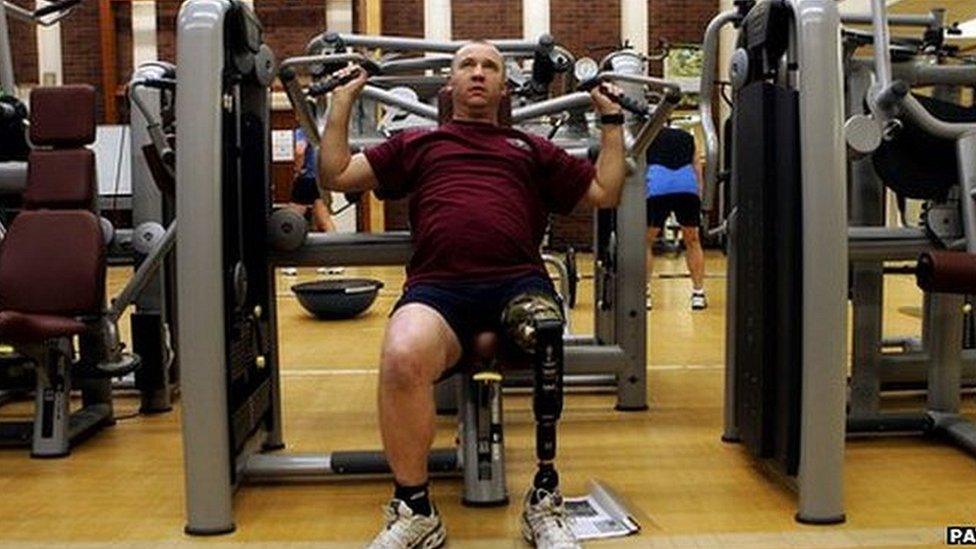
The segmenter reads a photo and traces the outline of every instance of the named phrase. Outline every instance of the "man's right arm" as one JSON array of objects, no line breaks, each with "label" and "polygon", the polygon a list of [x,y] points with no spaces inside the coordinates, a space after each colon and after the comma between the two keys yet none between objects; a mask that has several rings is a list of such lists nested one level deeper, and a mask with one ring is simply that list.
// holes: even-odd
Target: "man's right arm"
[{"label": "man's right arm", "polygon": [[[366,72],[360,69],[360,75],[348,83],[335,89],[332,93],[332,98],[325,129],[320,145],[319,166],[319,180],[321,187],[325,190],[341,192],[369,191],[377,187],[378,181],[369,162],[363,153],[352,155],[349,150],[348,129],[353,105],[367,78]],[[340,72],[347,72],[354,68],[347,68]]]}]

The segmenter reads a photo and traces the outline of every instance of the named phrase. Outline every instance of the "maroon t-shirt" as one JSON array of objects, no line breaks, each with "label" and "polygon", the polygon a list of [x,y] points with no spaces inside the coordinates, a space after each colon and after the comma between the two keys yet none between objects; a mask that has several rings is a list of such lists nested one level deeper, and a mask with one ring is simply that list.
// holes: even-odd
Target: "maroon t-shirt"
[{"label": "maroon t-shirt", "polygon": [[588,161],[572,157],[543,137],[485,123],[454,121],[436,128],[401,132],[383,143],[365,150],[365,154],[379,182],[375,194],[381,199],[394,199],[409,196],[409,215],[415,252],[407,268],[407,285],[436,281],[479,281],[505,279],[532,273],[545,273],[539,250],[549,212],[568,214],[582,198],[595,175],[595,169]]}]

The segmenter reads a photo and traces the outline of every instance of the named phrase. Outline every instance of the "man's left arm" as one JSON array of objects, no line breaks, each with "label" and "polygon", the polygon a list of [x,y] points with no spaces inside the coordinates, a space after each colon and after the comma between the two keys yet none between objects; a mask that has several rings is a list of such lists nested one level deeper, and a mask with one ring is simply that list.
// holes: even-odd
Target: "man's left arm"
[{"label": "man's left arm", "polygon": [[[623,124],[602,124],[600,152],[596,162],[596,174],[585,193],[584,200],[594,208],[612,208],[619,205],[623,186],[627,175],[626,169]],[[606,86],[611,93],[622,95],[624,91],[610,83],[593,89],[591,93],[597,113],[602,116],[622,114],[621,107],[604,94],[602,88]]]}]

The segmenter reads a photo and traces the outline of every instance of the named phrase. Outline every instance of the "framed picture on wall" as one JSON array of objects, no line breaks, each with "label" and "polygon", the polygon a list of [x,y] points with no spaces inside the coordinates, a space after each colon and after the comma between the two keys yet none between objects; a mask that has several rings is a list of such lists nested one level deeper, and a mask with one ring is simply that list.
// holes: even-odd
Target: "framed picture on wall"
[{"label": "framed picture on wall", "polygon": [[701,46],[697,44],[672,44],[664,61],[664,78],[678,84],[684,93],[684,97],[677,109],[696,109],[699,102],[699,94],[703,63],[703,52]]}]

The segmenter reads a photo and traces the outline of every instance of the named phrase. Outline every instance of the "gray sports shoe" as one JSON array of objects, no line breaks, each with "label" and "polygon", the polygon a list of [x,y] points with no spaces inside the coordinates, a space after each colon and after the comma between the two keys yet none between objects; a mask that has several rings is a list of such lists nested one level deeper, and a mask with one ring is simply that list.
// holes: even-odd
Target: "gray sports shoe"
[{"label": "gray sports shoe", "polygon": [[[525,499],[522,520],[522,533],[526,541],[540,549],[578,549],[582,547],[571,531],[566,517],[562,498],[558,491],[550,493],[542,489],[533,488],[529,489]],[[535,492],[537,496],[538,503],[532,504],[532,497]]]},{"label": "gray sports shoe", "polygon": [[386,524],[384,528],[367,547],[371,549],[435,549],[444,545],[446,538],[446,531],[437,510],[432,505],[432,512],[431,516],[416,515],[404,501],[394,498],[383,508]]}]

